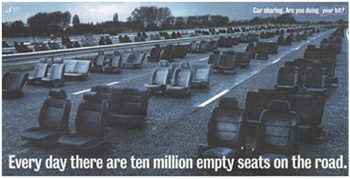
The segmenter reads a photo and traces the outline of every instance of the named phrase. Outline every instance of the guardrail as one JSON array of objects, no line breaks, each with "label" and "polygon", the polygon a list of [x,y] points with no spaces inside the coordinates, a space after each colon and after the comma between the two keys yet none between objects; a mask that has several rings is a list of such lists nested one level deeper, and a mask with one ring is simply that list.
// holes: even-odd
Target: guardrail
[{"label": "guardrail", "polygon": [[98,46],[83,47],[77,48],[63,49],[51,50],[47,51],[29,52],[25,53],[7,54],[2,55],[2,66],[9,66],[24,63],[34,62],[39,60],[39,58],[48,58],[57,57],[62,58],[67,57],[86,56],[90,54],[96,53],[100,50],[104,50],[105,52],[118,50],[122,50],[139,48],[151,46],[156,44],[163,45],[178,43],[178,44],[186,42],[190,42],[198,40],[207,39],[212,39],[217,38],[221,35],[208,35],[204,36],[191,37],[174,39],[161,40],[157,40],[141,42],[137,42],[117,44]]}]

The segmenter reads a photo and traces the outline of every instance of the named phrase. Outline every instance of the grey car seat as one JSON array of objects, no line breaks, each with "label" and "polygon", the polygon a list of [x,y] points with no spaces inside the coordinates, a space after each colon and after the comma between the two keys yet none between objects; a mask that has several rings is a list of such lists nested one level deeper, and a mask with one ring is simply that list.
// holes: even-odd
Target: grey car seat
[{"label": "grey car seat", "polygon": [[243,110],[238,108],[237,100],[234,98],[222,98],[219,103],[219,107],[216,107],[213,111],[210,119],[208,123],[207,140],[208,146],[198,146],[198,156],[204,158],[221,158],[224,156],[228,158],[238,158],[243,156],[245,151],[245,121],[243,115]]},{"label": "grey car seat", "polygon": [[28,83],[29,85],[33,84],[40,83],[41,78],[44,78],[46,76],[48,69],[48,62],[46,58],[41,58],[39,63],[36,64],[33,71],[30,74],[28,78]]},{"label": "grey car seat", "polygon": [[166,86],[169,82],[170,71],[168,61],[164,60],[160,60],[159,65],[152,73],[150,81],[148,84],[145,84],[145,87],[149,88],[151,91],[152,92],[161,92],[165,90]]},{"label": "grey car seat", "polygon": [[22,90],[28,79],[28,73],[14,72],[7,72],[3,75],[2,84],[2,97],[5,99],[10,99],[21,98],[23,97],[23,93]]},{"label": "grey car seat", "polygon": [[65,90],[51,90],[49,93],[49,98],[45,100],[41,108],[38,119],[39,123],[39,127],[30,128],[23,131],[21,135],[22,140],[27,140],[32,143],[38,145],[50,145],[58,143],[59,138],[64,134],[68,132],[68,126],[69,116],[71,108],[71,101],[65,98],[67,97]]},{"label": "grey car seat", "polygon": [[171,82],[171,83],[166,86],[166,90],[168,94],[178,96],[178,95],[182,96],[189,95],[191,94],[192,78],[192,71],[188,62],[181,62],[180,65],[180,67],[175,69]]},{"label": "grey car seat", "polygon": [[75,119],[75,123],[76,133],[72,133],[64,135],[59,139],[59,143],[63,148],[81,151],[87,152],[91,152],[96,150],[102,147],[108,140],[108,131],[107,124],[108,106],[106,102],[102,101],[102,98],[95,92],[89,92],[84,95],[84,100],[79,106]]}]

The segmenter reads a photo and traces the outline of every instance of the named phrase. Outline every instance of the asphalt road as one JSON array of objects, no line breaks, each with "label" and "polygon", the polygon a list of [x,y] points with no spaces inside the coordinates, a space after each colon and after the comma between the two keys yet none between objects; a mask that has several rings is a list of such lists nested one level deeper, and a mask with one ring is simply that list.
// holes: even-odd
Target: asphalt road
[{"label": "asphalt road", "polygon": [[[250,69],[238,69],[236,74],[232,75],[212,74],[210,88],[201,90],[194,89],[191,98],[184,98],[180,99],[166,96],[152,96],[149,101],[148,112],[148,119],[143,128],[129,128],[121,126],[112,126],[110,130],[112,139],[105,149],[97,154],[83,156],[90,158],[129,158],[133,156],[143,158],[158,158],[167,155],[177,155],[184,158],[195,158],[196,151],[198,146],[206,143],[206,126],[212,111],[218,104],[219,97],[237,97],[240,107],[244,109],[246,92],[263,88],[273,88],[276,82],[278,69],[287,61],[302,57],[307,45],[312,44],[319,46],[321,40],[329,35],[333,30],[318,34],[314,34],[306,41],[296,42],[291,46],[279,46],[279,54],[269,56],[269,60],[252,60]],[[21,141],[20,136],[21,131],[38,125],[37,118],[42,103],[47,97],[50,88],[28,86],[24,87],[24,98],[15,100],[2,100],[2,132],[3,138],[2,149],[3,175],[146,175],[207,175],[208,171],[200,170],[165,170],[146,169],[140,170],[130,169],[112,169],[78,170],[68,169],[64,172],[53,170],[44,169],[38,172],[28,169],[15,170],[9,169],[8,160],[8,155],[15,155],[19,158],[46,158],[50,155],[60,158],[67,158],[75,154],[62,150],[57,147],[44,147],[40,148]],[[347,164],[348,161],[348,61],[348,41],[344,37],[342,52],[338,56],[336,74],[339,78],[339,83],[337,87],[331,88],[327,100],[322,125],[324,131],[321,138],[313,143],[301,143],[300,148],[300,154],[304,157],[338,157],[343,154]],[[124,70],[120,75],[109,75],[93,73],[89,73],[89,80],[84,82],[66,81],[64,88],[68,95],[68,99],[72,100],[72,108],[70,116],[70,129],[74,132],[74,119],[78,106],[82,101],[83,93],[93,85],[104,84],[141,88],[149,81],[151,73],[157,65],[156,63],[145,62],[142,69],[134,70]],[[295,171],[291,175],[348,175],[348,170],[331,170],[311,169]],[[186,59],[176,59],[175,62],[186,61],[193,63],[206,63],[210,52],[203,54],[187,54]],[[235,171],[231,173],[208,173],[216,175],[257,175],[254,171]],[[222,51],[229,50],[244,51],[247,44],[240,44],[232,48],[221,48]],[[247,144],[249,149],[254,145],[254,137],[250,137]],[[265,40],[268,41],[276,41],[277,37]]]}]

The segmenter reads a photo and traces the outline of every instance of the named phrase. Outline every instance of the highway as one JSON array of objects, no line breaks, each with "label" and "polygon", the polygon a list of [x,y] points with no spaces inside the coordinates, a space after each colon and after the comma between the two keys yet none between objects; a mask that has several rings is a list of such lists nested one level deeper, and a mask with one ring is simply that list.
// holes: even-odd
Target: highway
[{"label": "highway", "polygon": [[[302,57],[307,46],[312,44],[319,46],[322,39],[327,37],[335,30],[329,30],[309,37],[308,41],[293,42],[292,46],[280,46],[276,55],[269,55],[269,60],[252,60],[250,68],[237,70],[236,74],[212,74],[209,89],[193,89],[191,98],[176,98],[167,96],[157,95],[150,98],[148,108],[148,118],[143,128],[131,128],[116,125],[110,127],[112,139],[106,148],[98,154],[83,156],[93,158],[100,157],[104,158],[115,157],[128,158],[132,156],[148,158],[164,157],[166,155],[178,155],[185,158],[194,158],[199,144],[206,144],[206,137],[207,123],[213,110],[218,104],[218,100],[222,97],[233,97],[237,98],[240,108],[244,108],[246,93],[261,88],[273,88],[276,83],[278,69],[286,62]],[[20,99],[2,101],[3,171],[3,175],[207,175],[207,171],[199,170],[146,170],[120,169],[110,170],[106,169],[98,170],[68,170],[64,172],[44,169],[37,173],[31,170],[12,170],[8,168],[8,155],[15,155],[19,157],[32,157],[45,158],[51,154],[56,157],[69,158],[72,154],[58,148],[35,147],[20,139],[20,133],[25,129],[39,125],[37,119],[42,103],[47,97],[50,89],[36,86],[24,86],[24,98]],[[336,74],[339,78],[339,83],[337,87],[331,88],[327,99],[322,126],[324,130],[322,138],[313,143],[301,143],[300,153],[304,157],[337,157],[343,154],[347,163],[348,157],[348,68],[348,42],[344,37],[342,52],[338,56]],[[121,74],[113,75],[90,73],[87,81],[80,82],[72,81],[65,81],[64,89],[72,103],[72,107],[70,115],[70,129],[74,130],[74,120],[78,106],[83,101],[82,96],[94,85],[126,86],[136,88],[142,88],[144,84],[149,82],[152,71],[159,64],[145,61],[142,69],[132,70],[123,69]],[[294,175],[347,175],[348,170],[318,170],[313,169],[296,171]],[[207,64],[210,52],[195,54],[188,53],[185,59],[175,59],[175,63],[183,61]],[[220,51],[234,50],[236,52],[244,51],[247,45],[245,42],[231,48],[219,48]],[[235,171],[226,175],[254,175],[253,171]],[[247,145],[250,150],[254,146],[254,135],[249,135]],[[277,41],[277,37],[261,40],[263,41]]]}]

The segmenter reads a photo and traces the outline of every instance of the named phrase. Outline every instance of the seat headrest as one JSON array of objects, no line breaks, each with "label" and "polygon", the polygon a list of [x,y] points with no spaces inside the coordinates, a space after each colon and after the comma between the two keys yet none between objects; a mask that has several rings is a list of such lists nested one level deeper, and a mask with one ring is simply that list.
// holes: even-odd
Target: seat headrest
[{"label": "seat headrest", "polygon": [[88,93],[84,94],[83,99],[86,101],[95,103],[99,102],[103,101],[102,100],[101,96],[96,93],[98,92],[86,92]]},{"label": "seat headrest", "polygon": [[162,67],[168,67],[169,65],[168,61],[166,60],[160,60],[159,62],[159,66]]},{"label": "seat headrest", "polygon": [[53,61],[53,63],[63,63],[65,61],[61,58],[55,58]]},{"label": "seat headrest", "polygon": [[181,62],[180,65],[181,68],[186,68],[186,69],[190,68],[190,66],[188,62]]},{"label": "seat headrest", "polygon": [[269,105],[268,110],[271,111],[280,112],[285,113],[290,112],[290,103],[288,101],[278,100],[272,100]]},{"label": "seat headrest", "polygon": [[47,63],[47,59],[45,58],[40,58],[39,62],[40,61],[42,63]]},{"label": "seat headrest", "polygon": [[236,98],[221,98],[219,102],[219,107],[222,108],[237,109],[238,107],[238,103]]},{"label": "seat headrest", "polygon": [[67,96],[66,92],[62,89],[52,89],[54,90],[50,90],[49,93],[50,96],[57,99],[65,99]]}]

